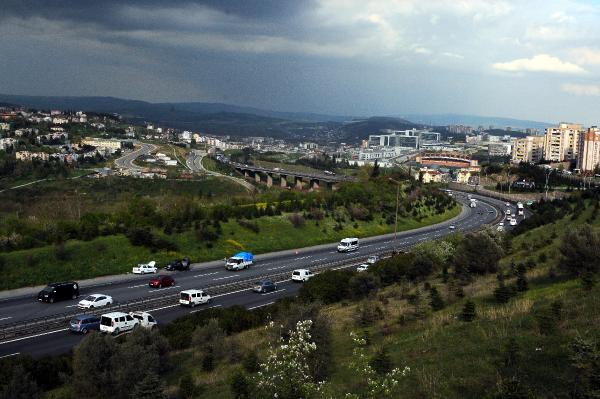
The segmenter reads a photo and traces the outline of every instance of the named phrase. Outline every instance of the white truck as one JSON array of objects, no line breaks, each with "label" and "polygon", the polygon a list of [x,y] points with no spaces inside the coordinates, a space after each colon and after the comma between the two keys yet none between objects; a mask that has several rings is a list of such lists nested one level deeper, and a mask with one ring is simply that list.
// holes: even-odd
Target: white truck
[{"label": "white truck", "polygon": [[473,197],[472,199],[471,197],[469,206],[472,208],[476,208],[477,204],[475,199]]},{"label": "white truck", "polygon": [[253,264],[253,255],[248,252],[239,252],[227,260],[225,266],[227,270],[235,270],[233,271],[245,269]]},{"label": "white truck", "polygon": [[135,266],[132,271],[133,274],[142,274],[153,273],[157,273],[158,269],[156,266],[156,262],[155,261],[151,261],[146,264],[138,264],[136,268]]},{"label": "white truck", "polygon": [[517,205],[517,215],[522,216],[524,215],[524,207],[522,202],[518,202]]}]

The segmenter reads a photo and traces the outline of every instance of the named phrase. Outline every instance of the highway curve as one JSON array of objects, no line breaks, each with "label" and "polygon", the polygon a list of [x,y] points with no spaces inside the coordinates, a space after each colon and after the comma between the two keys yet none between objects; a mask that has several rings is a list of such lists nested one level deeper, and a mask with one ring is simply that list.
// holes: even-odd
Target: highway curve
[{"label": "highway curve", "polygon": [[[222,261],[216,261],[193,265],[190,271],[165,273],[174,275],[176,286],[162,289],[152,289],[148,286],[149,276],[115,276],[114,281],[92,287],[81,284],[81,296],[92,293],[103,293],[113,296],[116,302],[133,300],[137,298],[156,298],[191,288],[203,288],[210,285],[238,282],[250,282],[260,275],[288,272],[298,268],[309,268],[336,261],[349,261],[364,259],[367,255],[388,252],[395,249],[404,249],[421,242],[438,239],[454,232],[464,232],[476,230],[487,224],[494,224],[502,217],[501,213],[506,208],[503,202],[485,197],[472,195],[479,200],[476,208],[467,207],[466,194],[455,193],[455,198],[464,204],[460,215],[451,220],[434,225],[399,233],[394,241],[394,233],[361,239],[360,250],[350,253],[337,253],[335,243],[259,255],[255,257],[255,264],[248,270],[234,272],[225,270]],[[20,353],[25,353],[37,356],[65,352],[82,338],[68,334],[64,329],[48,331],[40,331],[32,337],[23,337],[0,342],[0,357]],[[78,300],[59,302],[54,304],[40,303],[32,296],[5,299],[0,304],[0,329],[13,323],[17,323],[40,317],[50,316],[65,312],[75,312]],[[282,296],[295,295],[299,286],[285,282],[280,285],[280,291],[264,296],[253,293],[248,289],[219,295],[210,306],[230,306],[234,304],[240,304],[250,308],[267,304]],[[200,311],[206,307],[200,307],[192,310],[180,307],[175,303],[149,309],[162,324],[191,312]]]}]

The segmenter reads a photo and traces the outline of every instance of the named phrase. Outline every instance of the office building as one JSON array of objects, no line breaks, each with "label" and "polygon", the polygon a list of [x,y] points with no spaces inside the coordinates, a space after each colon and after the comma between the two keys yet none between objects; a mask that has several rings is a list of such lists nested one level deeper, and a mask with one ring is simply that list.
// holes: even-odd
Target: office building
[{"label": "office building", "polygon": [[545,132],[544,140],[544,159],[553,162],[560,162],[574,160],[576,159],[579,147],[579,137],[583,132],[582,125],[578,124],[560,123],[558,127],[547,128]]}]

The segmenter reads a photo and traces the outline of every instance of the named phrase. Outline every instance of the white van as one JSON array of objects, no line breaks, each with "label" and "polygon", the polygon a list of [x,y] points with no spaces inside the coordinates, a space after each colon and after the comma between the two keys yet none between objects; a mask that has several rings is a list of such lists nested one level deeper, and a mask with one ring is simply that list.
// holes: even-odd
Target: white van
[{"label": "white van", "polygon": [[357,250],[359,247],[359,242],[358,238],[343,238],[337,248],[338,252],[348,252]]},{"label": "white van", "polygon": [[292,276],[292,281],[296,281],[303,282],[308,280],[315,275],[310,270],[306,269],[298,269],[293,271]]},{"label": "white van", "polygon": [[205,304],[211,301],[211,296],[203,291],[195,289],[180,291],[180,297],[179,301],[180,305],[193,307],[200,304]]},{"label": "white van", "polygon": [[133,330],[137,326],[139,322],[137,319],[126,313],[120,312],[110,312],[112,313],[102,314],[100,322],[100,332],[104,333],[108,333],[112,334],[117,335],[122,332]]}]

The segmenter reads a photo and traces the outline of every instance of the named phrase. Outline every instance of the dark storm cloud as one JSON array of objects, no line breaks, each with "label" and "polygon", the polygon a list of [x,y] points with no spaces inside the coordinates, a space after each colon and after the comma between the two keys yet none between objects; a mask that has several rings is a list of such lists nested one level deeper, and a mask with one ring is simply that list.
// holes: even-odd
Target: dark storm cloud
[{"label": "dark storm cloud", "polygon": [[123,18],[121,11],[128,6],[147,10],[171,8],[180,9],[188,7],[205,7],[229,15],[252,20],[272,20],[293,18],[297,14],[310,7],[314,0],[167,0],[96,0],[92,1],[80,0],[4,0],[1,7],[0,18],[25,18],[38,17],[53,20],[62,20],[80,23],[94,23],[107,26],[118,27],[128,23],[127,18]]}]

